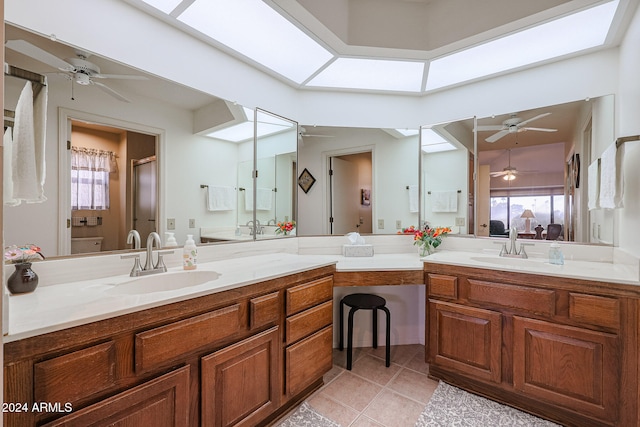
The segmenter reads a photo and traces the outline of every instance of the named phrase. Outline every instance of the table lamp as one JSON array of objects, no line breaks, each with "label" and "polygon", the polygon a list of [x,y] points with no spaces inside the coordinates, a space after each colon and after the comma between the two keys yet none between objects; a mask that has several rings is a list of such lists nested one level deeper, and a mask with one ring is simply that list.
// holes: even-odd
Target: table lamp
[{"label": "table lamp", "polygon": [[535,217],[534,213],[529,209],[525,209],[521,216],[521,218],[525,218],[525,232],[527,233],[531,233],[531,219]]}]

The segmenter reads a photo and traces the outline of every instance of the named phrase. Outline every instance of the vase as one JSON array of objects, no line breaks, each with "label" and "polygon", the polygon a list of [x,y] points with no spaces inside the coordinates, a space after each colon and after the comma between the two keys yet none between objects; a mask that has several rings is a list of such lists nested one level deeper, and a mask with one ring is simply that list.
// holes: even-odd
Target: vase
[{"label": "vase", "polygon": [[7,281],[7,289],[13,294],[17,294],[33,292],[36,288],[38,284],[38,276],[31,268],[32,263],[26,262],[24,263],[19,263],[15,264],[15,270],[9,277]]},{"label": "vase", "polygon": [[430,245],[426,244],[423,244],[418,246],[418,252],[420,257],[424,257],[430,255],[433,251],[433,250]]}]

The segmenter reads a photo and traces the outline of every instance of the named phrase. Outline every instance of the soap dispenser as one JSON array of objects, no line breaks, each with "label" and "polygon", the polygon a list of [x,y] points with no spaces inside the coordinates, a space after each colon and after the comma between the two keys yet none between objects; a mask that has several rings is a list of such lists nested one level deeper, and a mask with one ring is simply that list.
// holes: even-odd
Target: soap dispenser
[{"label": "soap dispenser", "polygon": [[165,232],[166,239],[165,240],[165,247],[177,247],[178,245],[174,235],[176,233],[172,232]]},{"label": "soap dispenser", "polygon": [[183,266],[184,270],[195,270],[197,267],[197,248],[193,239],[193,235],[189,234],[183,248]]},{"label": "soap dispenser", "polygon": [[560,246],[557,242],[553,242],[550,246],[549,251],[549,263],[552,264],[559,265],[563,265],[564,263],[564,256],[560,248]]}]

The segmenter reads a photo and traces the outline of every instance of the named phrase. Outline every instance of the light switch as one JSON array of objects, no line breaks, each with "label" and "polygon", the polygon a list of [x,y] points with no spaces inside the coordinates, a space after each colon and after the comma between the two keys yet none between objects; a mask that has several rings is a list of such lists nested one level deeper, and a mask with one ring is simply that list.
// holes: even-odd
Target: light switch
[{"label": "light switch", "polygon": [[378,222],[378,229],[384,229],[384,221],[383,219],[379,219]]}]

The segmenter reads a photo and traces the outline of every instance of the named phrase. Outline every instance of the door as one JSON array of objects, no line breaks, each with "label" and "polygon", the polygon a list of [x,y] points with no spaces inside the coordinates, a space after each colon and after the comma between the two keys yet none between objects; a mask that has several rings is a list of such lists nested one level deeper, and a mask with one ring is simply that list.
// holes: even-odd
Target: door
[{"label": "door", "polygon": [[134,162],[134,178],[133,182],[134,186],[133,193],[134,200],[133,219],[133,229],[137,230],[140,234],[143,247],[145,246],[147,236],[152,232],[157,231],[156,226],[157,199],[156,186],[157,177],[156,174],[156,157],[151,157]]},{"label": "door", "polygon": [[477,226],[477,235],[487,237],[489,236],[490,206],[490,165],[480,165],[478,172],[477,218],[476,222]]},{"label": "door", "polygon": [[329,176],[330,182],[330,225],[329,223],[330,234],[337,235],[343,235],[351,232],[358,231],[360,223],[359,216],[359,203],[360,198],[358,185],[358,172],[357,165],[352,162],[335,157],[331,157],[329,162],[330,166]]}]

